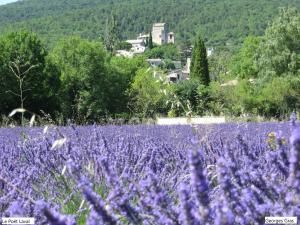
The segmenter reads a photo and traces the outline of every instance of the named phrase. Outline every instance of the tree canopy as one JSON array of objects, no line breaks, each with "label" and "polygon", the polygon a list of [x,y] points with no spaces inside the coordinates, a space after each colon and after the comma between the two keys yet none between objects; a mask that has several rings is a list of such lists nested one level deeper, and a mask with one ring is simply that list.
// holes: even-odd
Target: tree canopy
[{"label": "tree canopy", "polygon": [[97,116],[105,114],[108,102],[105,93],[108,87],[108,81],[105,64],[106,56],[103,46],[101,43],[84,40],[76,37],[70,37],[60,43],[54,50],[51,56],[53,62],[60,68],[61,76],[60,78],[63,86],[61,99],[63,99],[62,104],[62,109],[65,115],[70,118],[79,119],[96,118]]},{"label": "tree canopy", "polygon": [[192,41],[200,31],[206,43],[210,46],[229,45],[233,46],[243,42],[244,38],[250,35],[258,36],[263,35],[269,21],[275,17],[278,7],[291,6],[300,7],[300,2],[297,0],[262,0],[258,1],[240,0],[153,0],[66,0],[26,0],[0,7],[0,32],[9,29],[17,29],[24,28],[38,33],[43,40],[47,40],[50,46],[54,46],[56,41],[67,35],[78,35],[86,39],[98,39],[100,35],[104,35],[106,26],[107,19],[111,17],[111,12],[115,10],[118,22],[119,20],[121,39],[130,39],[135,38],[140,32],[149,32],[153,23],[160,22],[168,22],[171,30],[175,32],[176,38],[179,42],[186,40]]},{"label": "tree canopy", "polygon": [[282,8],[280,10],[279,17],[275,19],[273,23],[266,29],[266,32],[259,49],[258,54],[257,65],[260,76],[267,77],[281,76],[289,74],[299,74],[300,66],[300,15],[295,8]]},{"label": "tree canopy", "polygon": [[262,38],[260,37],[248,36],[245,40],[241,48],[238,53],[233,58],[230,67],[232,75],[242,78],[256,78],[257,76],[258,70],[257,66],[255,62],[258,52],[258,48]]},{"label": "tree canopy", "polygon": [[191,67],[191,71],[190,75],[191,79],[194,79],[198,81],[203,85],[208,86],[210,82],[209,69],[207,55],[207,50],[204,43],[200,36],[199,36],[194,45],[192,55]]},{"label": "tree canopy", "polygon": [[12,32],[0,37],[0,105],[1,111],[7,113],[13,109],[23,107],[33,112],[38,113],[42,110],[51,111],[59,110],[57,102],[57,91],[59,88],[59,78],[55,67],[48,59],[48,53],[45,49],[40,41],[35,34],[23,31],[19,32]]}]

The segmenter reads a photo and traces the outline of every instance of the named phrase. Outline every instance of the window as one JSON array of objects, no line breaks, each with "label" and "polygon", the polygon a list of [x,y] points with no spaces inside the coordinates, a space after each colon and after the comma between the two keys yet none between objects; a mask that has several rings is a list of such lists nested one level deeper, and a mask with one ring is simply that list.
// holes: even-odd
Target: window
[{"label": "window", "polygon": [[176,82],[178,80],[176,78],[172,77],[170,79],[171,82]]}]

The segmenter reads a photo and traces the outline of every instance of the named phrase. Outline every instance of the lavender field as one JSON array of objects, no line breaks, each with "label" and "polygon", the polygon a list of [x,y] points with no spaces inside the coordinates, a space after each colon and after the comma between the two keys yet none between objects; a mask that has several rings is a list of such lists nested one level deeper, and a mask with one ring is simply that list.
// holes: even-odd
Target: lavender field
[{"label": "lavender field", "polygon": [[266,216],[300,216],[300,131],[294,120],[290,123],[257,123],[192,126],[93,126],[81,127],[77,126],[21,129],[22,128],[0,129],[0,217],[8,216],[36,217],[36,224],[66,225],[81,224],[95,225],[100,224],[168,225],[229,224],[264,224]]}]

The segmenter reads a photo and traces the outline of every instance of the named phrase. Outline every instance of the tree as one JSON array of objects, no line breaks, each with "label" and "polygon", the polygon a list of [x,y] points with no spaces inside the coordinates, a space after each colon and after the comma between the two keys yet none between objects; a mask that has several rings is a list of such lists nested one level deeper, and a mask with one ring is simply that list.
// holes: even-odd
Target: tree
[{"label": "tree", "polygon": [[182,64],[186,63],[188,58],[191,58],[192,48],[191,49],[191,44],[189,40],[185,39],[180,45],[180,59]]},{"label": "tree", "polygon": [[107,105],[109,101],[109,96],[107,96],[107,89],[109,86],[107,75],[107,69],[105,64],[106,56],[104,48],[100,42],[90,41],[76,37],[70,37],[59,43],[52,53],[51,56],[52,61],[60,68],[62,86],[61,93],[61,102],[63,114],[65,118],[74,119],[79,122],[85,122],[88,120],[97,119],[100,117],[105,115],[107,111]]},{"label": "tree", "polygon": [[48,65],[47,55],[49,55],[35,34],[24,31],[9,33],[0,38],[0,79],[1,83],[0,98],[0,113],[7,113],[16,108],[25,108],[30,111],[37,113],[41,110],[50,113],[60,109],[57,103],[58,91],[60,84],[58,74],[54,72],[55,70],[50,63]]},{"label": "tree", "polygon": [[129,43],[125,41],[121,41],[123,42],[119,42],[116,48],[119,50],[125,50],[130,51],[131,47],[132,49],[132,44]]},{"label": "tree", "polygon": [[260,77],[269,78],[279,76],[285,76],[289,74],[296,75],[294,74],[299,74],[300,70],[300,16],[295,8],[281,8],[280,11],[279,17],[275,19],[273,23],[267,28],[266,32],[258,51],[258,57],[256,62]]},{"label": "tree", "polygon": [[245,40],[241,48],[238,53],[234,56],[232,62],[230,63],[231,75],[239,77],[243,79],[256,78],[258,73],[258,71],[257,66],[255,62],[259,46],[262,38],[260,37],[248,36]]},{"label": "tree", "polygon": [[113,54],[115,53],[119,44],[120,40],[119,35],[119,31],[118,24],[115,12],[112,12],[110,20],[108,19],[107,18],[106,25],[105,34],[105,38],[104,38],[106,50]]},{"label": "tree", "polygon": [[130,88],[130,86],[134,79],[136,72],[141,69],[148,67],[148,64],[143,56],[138,56],[131,58],[113,56],[107,63],[107,67],[109,86],[107,89],[107,96],[109,96],[109,103],[107,107],[108,112],[113,116],[119,114],[129,113],[128,107],[129,99],[127,92]]},{"label": "tree", "polygon": [[211,80],[222,82],[224,82],[227,80],[228,80],[230,60],[232,59],[232,52],[227,48],[219,48],[215,49],[213,54],[208,58],[209,62],[209,66],[210,76]]},{"label": "tree", "polygon": [[146,57],[149,58],[157,58],[174,60],[179,61],[180,59],[180,55],[178,50],[176,46],[172,44],[165,44],[167,45],[163,45],[152,48],[151,50],[146,52]]},{"label": "tree", "polygon": [[198,37],[196,42],[195,43],[194,48],[192,53],[191,70],[191,78],[194,79],[198,80],[202,85],[208,86],[210,82],[209,72],[207,56],[207,51],[203,40],[199,37]]},{"label": "tree", "polygon": [[[146,27],[150,26],[152,22],[161,20],[173,22],[169,25],[176,33],[177,44],[187,39],[194,39],[197,31],[206,35],[202,38],[209,38],[208,43],[212,46],[226,45],[228,43],[233,43],[235,47],[240,44],[248,34],[259,35],[263,33],[268,22],[268,19],[273,17],[280,6],[289,5],[300,7],[300,2],[296,0],[271,0],[250,1],[242,0],[236,1],[226,0],[222,1],[212,0],[184,0],[180,1],[180,7],[178,7],[178,1],[163,0],[159,1],[161,3],[155,5],[156,1],[143,1],[142,5],[140,0],[73,0],[70,4],[66,4],[67,0],[63,1],[59,0],[43,1],[22,1],[22,4],[15,4],[7,6],[1,6],[0,17],[0,28],[1,32],[9,27],[16,29],[25,28],[36,31],[41,37],[47,41],[48,46],[54,46],[57,40],[68,35],[78,35],[85,38],[93,39],[97,39],[99,35],[99,31],[104,32],[106,19],[110,17],[111,11],[115,10],[119,19],[122,36],[127,38],[134,37]],[[34,14],[28,13],[29,8]]]},{"label": "tree", "polygon": [[153,47],[153,42],[152,33],[150,30],[149,35],[148,47],[150,50],[153,49],[154,45]]},{"label": "tree", "polygon": [[165,94],[164,95],[165,86],[164,82],[158,78],[153,77],[153,71],[145,68],[138,70],[131,86],[129,93],[131,100],[130,106],[132,111],[138,114],[144,118],[149,117],[153,117],[157,113],[165,112],[164,111],[166,107]]},{"label": "tree", "polygon": [[187,116],[191,115],[196,112],[197,103],[198,99],[198,94],[197,92],[198,84],[199,83],[194,80],[189,80],[185,81],[181,81],[181,82],[170,85],[168,89],[168,100],[171,104],[171,111],[174,115],[175,116]]},{"label": "tree", "polygon": [[299,111],[300,102],[299,93],[300,78],[292,75],[288,75],[290,76],[278,77],[273,78],[267,82],[263,83],[256,92],[257,94],[256,99],[258,107],[258,113],[268,118],[273,117],[280,119],[287,117],[294,111]]},{"label": "tree", "polygon": [[[24,110],[24,103],[27,96],[25,96],[25,93],[31,90],[29,89],[24,89],[24,83],[26,79],[26,76],[34,69],[40,65],[36,64],[38,65],[28,65],[28,62],[23,62],[23,59],[19,57],[17,59],[10,63],[9,67],[13,75],[17,80],[19,88],[18,93],[16,93],[10,90],[7,91],[7,93],[10,93],[14,95],[19,98],[20,104],[20,109],[23,110]],[[24,124],[24,112],[21,112],[21,119],[22,127]]]}]

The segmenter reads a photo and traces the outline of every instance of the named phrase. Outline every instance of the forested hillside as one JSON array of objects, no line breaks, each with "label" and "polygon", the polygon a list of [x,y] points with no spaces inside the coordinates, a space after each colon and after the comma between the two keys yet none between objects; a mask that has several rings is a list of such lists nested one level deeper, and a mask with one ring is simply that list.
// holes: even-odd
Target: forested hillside
[{"label": "forested hillside", "polygon": [[0,32],[24,28],[38,33],[41,38],[47,41],[51,45],[63,36],[68,35],[79,35],[84,38],[95,39],[103,35],[107,18],[111,15],[112,10],[115,10],[119,22],[120,34],[123,38],[131,38],[143,31],[149,31],[152,23],[164,21],[169,23],[171,28],[177,35],[177,39],[181,41],[193,39],[196,35],[196,33],[201,32],[208,45],[215,45],[234,44],[241,43],[247,35],[262,35],[268,23],[277,13],[279,7],[288,6],[295,6],[300,9],[300,1],[296,0],[257,0],[253,1],[245,0],[50,0],[24,0],[17,3],[6,5],[0,7]]}]

